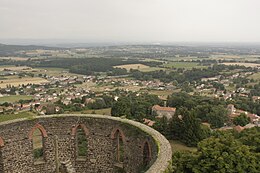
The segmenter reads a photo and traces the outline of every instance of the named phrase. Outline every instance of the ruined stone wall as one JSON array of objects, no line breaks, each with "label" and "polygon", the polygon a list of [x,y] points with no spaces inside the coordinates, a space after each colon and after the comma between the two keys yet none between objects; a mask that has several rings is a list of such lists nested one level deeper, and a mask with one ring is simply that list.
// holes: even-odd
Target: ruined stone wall
[{"label": "ruined stone wall", "polygon": [[[38,117],[34,119],[26,120],[19,120],[11,122],[0,123],[0,136],[3,140],[3,144],[0,150],[0,173],[54,173],[56,168],[55,163],[55,135],[57,135],[58,147],[58,157],[60,162],[70,161],[77,173],[109,173],[123,171],[131,173],[143,172],[144,171],[156,173],[163,172],[168,166],[171,159],[171,149],[168,141],[162,135],[148,127],[139,123],[132,121],[113,117],[94,115],[60,115],[56,116],[52,116]],[[41,129],[44,137],[44,161],[40,162],[35,162],[33,156],[33,146],[31,137],[33,128]],[[88,143],[87,157],[78,159],[76,151],[76,142],[75,131],[78,126],[84,127]],[[123,135],[124,149],[124,162],[119,164],[116,160],[116,146],[113,138],[113,134],[118,128]],[[149,143],[151,154],[151,160],[149,166],[146,168],[143,167],[143,146],[145,142]]]}]

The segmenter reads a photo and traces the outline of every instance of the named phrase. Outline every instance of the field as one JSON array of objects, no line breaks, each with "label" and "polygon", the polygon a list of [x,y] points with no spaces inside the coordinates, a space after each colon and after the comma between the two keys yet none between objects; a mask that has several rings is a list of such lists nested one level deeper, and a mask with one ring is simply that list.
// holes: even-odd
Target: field
[{"label": "field", "polygon": [[123,68],[127,70],[128,71],[130,71],[130,69],[138,69],[138,70],[150,68],[149,66],[141,64],[128,64],[126,65],[114,66],[114,68]]},{"label": "field", "polygon": [[198,150],[194,147],[189,147],[182,143],[176,140],[169,140],[170,143],[172,148],[172,152],[174,153],[180,151],[195,151]]},{"label": "field", "polygon": [[68,73],[68,70],[61,68],[37,68],[36,71],[37,69],[37,73],[35,74],[39,74],[39,73],[43,74],[47,74],[49,76],[57,76],[63,74],[63,75]]},{"label": "field", "polygon": [[2,122],[12,120],[23,118],[32,118],[36,115],[34,113],[30,112],[21,112],[17,114],[10,114],[0,115],[0,122]]},{"label": "field", "polygon": [[249,79],[260,80],[260,72],[256,73],[248,77]]},{"label": "field", "polygon": [[111,113],[111,108],[107,108],[105,109],[92,110],[90,109],[91,110],[86,110],[78,112],[72,112],[75,114],[81,114],[79,113],[88,114],[94,114],[105,115],[109,115],[110,117]]},{"label": "field", "polygon": [[21,71],[26,70],[24,71],[31,70],[31,68],[26,66],[16,66],[18,67],[14,66],[0,66],[0,71],[4,71],[4,69],[8,69],[14,71]]},{"label": "field", "polygon": [[13,76],[9,77],[7,79],[3,80],[0,81],[0,88],[6,88],[7,84],[13,86],[18,86],[24,84],[25,84],[25,85],[30,83],[31,84],[39,84],[43,83],[48,82],[47,80],[42,78],[36,77],[24,77],[20,78],[17,76]]},{"label": "field", "polygon": [[232,65],[236,65],[248,67],[260,67],[260,64],[252,63],[247,63],[237,62],[235,63],[223,63],[221,64],[232,66]]},{"label": "field", "polygon": [[219,60],[228,60],[243,61],[254,61],[259,60],[260,55],[212,55],[211,54],[210,59]]},{"label": "field", "polygon": [[126,65],[114,66],[114,68],[123,68],[127,70],[128,71],[130,71],[130,69],[134,69],[139,70],[145,72],[154,71],[162,69],[162,68],[155,67],[151,67],[146,65],[140,64],[128,64]]},{"label": "field", "polygon": [[148,92],[150,93],[148,94],[151,94],[159,96],[160,99],[162,99],[166,100],[168,96],[172,94],[174,91],[170,90],[161,90],[163,91],[157,90],[152,90]]},{"label": "field", "polygon": [[11,95],[13,96],[8,96],[0,97],[0,103],[8,102],[11,103],[16,102],[20,100],[28,100],[32,99],[32,96],[20,95]]},{"label": "field", "polygon": [[171,68],[183,68],[187,69],[198,68],[206,68],[206,66],[202,66],[198,64],[200,63],[192,62],[169,62],[169,63],[164,65],[164,67]]},{"label": "field", "polygon": [[20,57],[0,57],[1,60],[5,60],[3,59],[7,60],[11,60],[20,61],[24,61],[28,60],[28,58]]}]

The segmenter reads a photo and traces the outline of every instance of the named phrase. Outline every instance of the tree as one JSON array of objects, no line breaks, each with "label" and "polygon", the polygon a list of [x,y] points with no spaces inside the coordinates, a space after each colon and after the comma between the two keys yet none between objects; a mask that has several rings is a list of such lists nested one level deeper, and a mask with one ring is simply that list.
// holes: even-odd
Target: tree
[{"label": "tree", "polygon": [[225,122],[227,122],[228,118],[227,114],[227,110],[222,106],[214,106],[211,111],[208,115],[209,122],[213,128],[218,128],[223,127]]},{"label": "tree", "polygon": [[246,114],[245,113],[241,113],[241,114],[233,119],[233,123],[236,125],[244,126],[250,122],[250,118],[246,116]]},{"label": "tree", "polygon": [[256,152],[259,153],[260,153],[260,127],[253,127],[255,128],[246,129],[242,131],[242,132],[238,134],[238,140],[242,142],[245,145],[251,146],[251,149]]},{"label": "tree", "polygon": [[169,130],[169,123],[166,117],[165,116],[156,121],[154,125],[153,126],[154,130],[155,129],[165,136],[168,137],[170,133]]},{"label": "tree", "polygon": [[176,138],[180,140],[184,143],[189,146],[196,146],[198,142],[199,142],[209,136],[209,129],[201,125],[201,123],[199,119],[195,117],[193,113],[188,111],[187,108],[180,108],[176,113],[176,115],[171,121],[169,125],[170,126],[169,129],[173,138]]},{"label": "tree", "polygon": [[56,113],[55,109],[55,105],[53,104],[48,104],[46,107],[46,114],[52,114]]},{"label": "tree", "polygon": [[220,172],[239,172],[243,173],[244,172],[257,173],[260,168],[260,162],[257,154],[251,151],[249,146],[244,145],[237,140],[233,136],[229,136],[211,137],[202,141],[198,145],[198,150],[193,153],[180,153],[174,154],[173,158],[173,162],[174,172],[193,173],[199,173]]},{"label": "tree", "polygon": [[111,115],[114,116],[118,116],[131,115],[131,111],[130,113],[131,109],[130,109],[131,107],[130,102],[129,102],[125,99],[119,98],[121,99],[117,99],[119,100],[113,104],[111,110]]}]

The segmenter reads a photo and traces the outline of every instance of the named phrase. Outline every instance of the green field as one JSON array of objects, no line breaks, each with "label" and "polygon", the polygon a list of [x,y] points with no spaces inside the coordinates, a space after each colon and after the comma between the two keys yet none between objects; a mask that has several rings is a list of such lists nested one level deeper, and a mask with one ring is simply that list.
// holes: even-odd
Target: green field
[{"label": "green field", "polygon": [[260,80],[260,72],[256,73],[248,77],[249,79]]},{"label": "green field", "polygon": [[16,119],[25,118],[34,118],[32,117],[36,115],[35,114],[31,112],[21,112],[17,114],[6,114],[0,115],[0,122],[2,122]]},{"label": "green field", "polygon": [[101,109],[95,110],[89,109],[91,110],[86,110],[78,112],[71,112],[69,113],[78,114],[82,114],[80,113],[87,114],[93,114],[93,113],[101,115],[109,115],[110,117],[111,113],[111,108],[107,108],[105,109]]},{"label": "green field", "polygon": [[202,66],[198,64],[200,63],[192,62],[169,62],[169,63],[164,65],[164,67],[169,68],[183,68],[187,69],[198,68],[207,68],[207,66]]},{"label": "green field", "polygon": [[141,72],[148,72],[161,70],[165,70],[165,68],[155,67],[150,67],[148,68],[140,69]]},{"label": "green field", "polygon": [[189,147],[179,141],[175,140],[169,140],[170,143],[172,148],[172,152],[174,153],[180,151],[195,151],[198,150],[194,147]]},{"label": "green field", "polygon": [[31,96],[21,95],[10,95],[12,96],[8,96],[0,97],[0,103],[8,102],[11,103],[18,102],[20,100],[30,100],[34,97]]}]

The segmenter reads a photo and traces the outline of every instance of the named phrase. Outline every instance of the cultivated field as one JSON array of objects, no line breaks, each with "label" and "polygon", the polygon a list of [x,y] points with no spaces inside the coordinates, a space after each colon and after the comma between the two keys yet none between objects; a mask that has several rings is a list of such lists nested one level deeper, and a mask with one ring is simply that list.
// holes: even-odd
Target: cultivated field
[{"label": "cultivated field", "polygon": [[13,77],[8,77],[8,78],[4,80],[0,80],[0,88],[6,88],[8,84],[9,85],[14,86],[18,86],[24,84],[24,85],[29,84],[39,84],[48,82],[47,80],[42,78],[36,77],[24,77],[20,78],[16,76],[11,76]]},{"label": "cultivated field", "polygon": [[220,63],[222,64],[232,66],[232,65],[236,65],[248,67],[260,67],[260,64],[252,63],[247,63],[237,62],[235,63]]},{"label": "cultivated field", "polygon": [[128,64],[126,65],[114,66],[114,68],[124,68],[128,71],[130,71],[130,69],[138,69],[139,70],[151,68],[151,67],[146,65],[140,64]]}]

